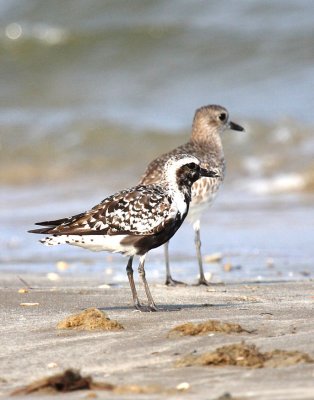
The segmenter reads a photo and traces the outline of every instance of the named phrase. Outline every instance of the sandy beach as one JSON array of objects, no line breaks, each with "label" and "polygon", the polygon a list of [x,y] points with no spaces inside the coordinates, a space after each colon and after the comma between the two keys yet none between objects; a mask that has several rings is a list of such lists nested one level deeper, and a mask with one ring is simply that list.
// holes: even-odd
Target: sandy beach
[{"label": "sandy beach", "polygon": [[[75,369],[81,375],[75,391],[58,393],[60,399],[98,399],[310,400],[314,399],[314,261],[314,112],[313,82],[314,78],[314,2],[306,1],[178,1],[92,1],[43,2],[29,0],[0,2],[1,27],[0,104],[0,400],[20,390],[20,398],[55,398],[56,394],[46,386],[56,386]],[[155,301],[161,309],[158,313],[134,312],[125,269],[127,261],[118,254],[92,253],[73,246],[58,246],[50,249],[38,243],[40,237],[27,233],[37,221],[48,221],[75,215],[91,208],[113,193],[136,185],[150,161],[189,140],[195,109],[208,104],[218,104],[227,108],[231,120],[245,127],[245,132],[224,132],[222,139],[226,163],[226,179],[212,208],[202,216],[201,239],[206,278],[221,285],[195,288],[198,272],[192,226],[185,222],[169,244],[172,278],[189,283],[186,287],[170,288],[163,286],[165,270],[163,247],[149,252],[146,265],[147,279]],[[91,308],[99,312],[105,327],[106,315],[119,330],[77,330],[56,328],[64,319]],[[196,332],[200,325],[188,325],[194,335],[169,335],[171,330],[185,323],[231,327],[240,325],[238,330]],[[38,379],[46,387],[38,393],[35,389]],[[146,300],[141,287],[140,298]]]},{"label": "sandy beach", "polygon": [[[238,366],[226,366],[200,365],[185,367],[176,364],[188,355],[200,355],[214,350],[222,346],[240,343],[255,344],[261,352],[268,352],[276,349],[303,352],[314,358],[314,341],[313,284],[311,280],[299,282],[238,283],[215,286],[209,288],[192,286],[177,288],[169,288],[158,284],[151,285],[153,296],[162,311],[155,313],[142,313],[134,311],[130,302],[130,291],[128,286],[99,288],[100,282],[95,279],[64,277],[61,281],[51,282],[44,276],[33,274],[23,274],[24,278],[31,288],[20,291],[24,286],[15,274],[1,273],[1,335],[0,394],[5,399],[13,391],[39,379],[60,373],[70,368],[79,370],[82,376],[90,376],[95,381],[114,385],[122,390],[83,390],[60,394],[59,398],[75,399],[84,398],[154,399],[159,398],[223,399],[290,400],[313,399],[314,387],[314,363],[304,363],[288,366],[253,368]],[[92,307],[103,310],[112,320],[117,320],[125,329],[118,331],[84,331],[56,329],[57,324],[66,317]],[[240,333],[208,333],[204,335],[168,337],[169,331],[178,325],[188,322],[199,323],[209,320],[240,324],[247,331]],[[39,396],[35,393],[24,397],[30,398]],[[142,289],[139,294],[143,299]]]}]

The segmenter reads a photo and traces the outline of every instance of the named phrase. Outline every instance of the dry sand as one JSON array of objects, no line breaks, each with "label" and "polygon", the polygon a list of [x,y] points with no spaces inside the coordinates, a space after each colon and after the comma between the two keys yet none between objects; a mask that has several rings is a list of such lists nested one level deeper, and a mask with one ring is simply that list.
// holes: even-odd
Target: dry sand
[{"label": "dry sand", "polygon": [[[313,281],[295,282],[255,283],[230,284],[211,288],[199,287],[168,288],[160,285],[151,285],[153,296],[163,310],[157,313],[142,313],[134,311],[130,303],[130,291],[128,287],[99,289],[96,279],[64,278],[56,283],[35,275],[22,275],[33,289],[25,293],[17,292],[23,286],[14,274],[1,274],[1,315],[0,396],[7,397],[12,391],[35,381],[73,368],[79,370],[84,377],[90,375],[94,381],[110,384],[121,389],[115,391],[95,390],[84,390],[58,395],[60,399],[102,398],[107,399],[156,399],[161,398],[214,400],[218,399],[291,400],[314,399],[314,363],[301,363],[286,367],[251,368],[238,366],[202,366],[178,367],[178,361],[187,356],[211,352],[223,346],[239,343],[254,344],[261,352],[269,352],[276,349],[301,351],[314,358],[314,298]],[[56,330],[57,324],[65,318],[91,307],[98,308],[123,325],[124,330],[108,331]],[[245,331],[238,333],[223,333],[215,332],[190,336],[178,335],[169,337],[169,331],[176,326],[188,322],[199,323],[210,320],[241,324]],[[16,398],[38,398],[35,394]],[[143,394],[135,391],[139,386],[143,388]],[[53,395],[44,395],[47,399]]]}]

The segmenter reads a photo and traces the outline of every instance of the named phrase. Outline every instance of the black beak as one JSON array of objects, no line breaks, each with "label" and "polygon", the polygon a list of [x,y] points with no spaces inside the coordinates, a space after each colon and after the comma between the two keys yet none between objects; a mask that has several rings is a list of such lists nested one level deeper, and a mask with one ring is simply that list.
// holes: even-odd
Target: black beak
[{"label": "black beak", "polygon": [[244,131],[244,128],[241,126],[231,121],[230,120],[228,128],[232,130],[239,131]]},{"label": "black beak", "polygon": [[200,168],[200,175],[206,177],[219,178],[220,175],[217,173],[213,171],[202,168]]}]

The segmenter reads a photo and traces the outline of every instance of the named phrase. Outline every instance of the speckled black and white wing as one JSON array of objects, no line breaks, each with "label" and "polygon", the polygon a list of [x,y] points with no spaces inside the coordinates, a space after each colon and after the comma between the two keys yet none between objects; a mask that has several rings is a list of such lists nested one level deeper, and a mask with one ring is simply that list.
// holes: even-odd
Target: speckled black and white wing
[{"label": "speckled black and white wing", "polygon": [[168,222],[176,217],[177,211],[173,205],[169,196],[167,196],[163,188],[157,185],[137,186],[137,187],[121,191],[105,199],[90,210],[72,217],[59,220],[42,222],[36,224],[48,226],[48,228],[33,230],[34,233],[41,233],[58,235],[151,235],[160,232]]}]

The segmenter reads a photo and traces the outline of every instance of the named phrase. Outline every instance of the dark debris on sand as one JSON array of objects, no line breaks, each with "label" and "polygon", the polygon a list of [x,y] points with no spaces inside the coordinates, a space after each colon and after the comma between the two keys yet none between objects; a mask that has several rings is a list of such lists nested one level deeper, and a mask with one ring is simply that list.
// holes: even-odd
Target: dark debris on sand
[{"label": "dark debris on sand", "polygon": [[166,389],[157,385],[143,386],[135,384],[123,385],[115,385],[108,383],[96,382],[89,376],[84,377],[77,371],[69,369],[62,373],[58,374],[38,380],[24,387],[18,389],[12,392],[10,396],[37,394],[54,395],[52,394],[63,393],[81,390],[102,390],[109,391],[116,394],[159,394],[170,395],[179,392],[175,389]]},{"label": "dark debris on sand", "polygon": [[113,385],[105,383],[97,383],[93,382],[92,378],[88,376],[83,378],[80,373],[76,371],[69,369],[62,373],[58,374],[38,380],[22,388],[18,389],[11,393],[11,395],[26,395],[31,394],[37,392],[44,394],[51,394],[59,392],[69,392],[77,390],[107,390],[111,391],[115,388]]}]

